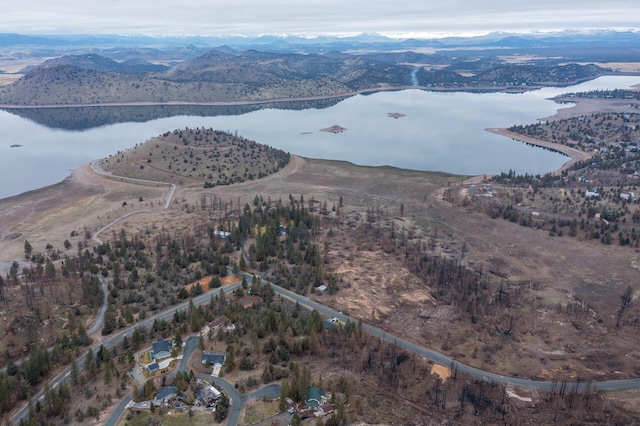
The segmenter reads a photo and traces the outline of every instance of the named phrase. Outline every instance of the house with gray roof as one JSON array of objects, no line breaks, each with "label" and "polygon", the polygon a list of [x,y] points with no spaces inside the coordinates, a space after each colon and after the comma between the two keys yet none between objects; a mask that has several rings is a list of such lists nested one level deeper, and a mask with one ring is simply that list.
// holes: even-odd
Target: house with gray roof
[{"label": "house with gray roof", "polygon": [[171,342],[165,339],[159,339],[152,344],[153,355],[155,360],[166,358],[170,356],[173,345]]},{"label": "house with gray roof", "polygon": [[224,365],[226,358],[226,354],[216,354],[205,352],[203,352],[201,359],[202,364],[207,364],[207,363],[213,366],[217,365],[216,364],[221,366]]},{"label": "house with gray roof", "polygon": [[173,397],[178,395],[176,388],[173,386],[165,386],[157,391],[154,400],[154,405],[158,406],[167,401]]},{"label": "house with gray roof", "polygon": [[146,366],[147,371],[151,374],[159,370],[159,364],[155,361]]}]

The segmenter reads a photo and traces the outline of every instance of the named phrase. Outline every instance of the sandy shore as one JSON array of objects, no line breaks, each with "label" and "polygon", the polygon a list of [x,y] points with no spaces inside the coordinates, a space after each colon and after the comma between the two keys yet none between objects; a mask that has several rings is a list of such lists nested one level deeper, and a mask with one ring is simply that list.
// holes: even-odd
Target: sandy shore
[{"label": "sandy shore", "polygon": [[564,145],[550,142],[544,140],[526,136],[508,130],[503,128],[487,128],[485,130],[499,135],[509,137],[515,140],[550,149],[560,152],[570,157],[570,160],[564,163],[560,169],[556,170],[553,174],[559,174],[573,166],[576,162],[590,159],[592,154]]}]

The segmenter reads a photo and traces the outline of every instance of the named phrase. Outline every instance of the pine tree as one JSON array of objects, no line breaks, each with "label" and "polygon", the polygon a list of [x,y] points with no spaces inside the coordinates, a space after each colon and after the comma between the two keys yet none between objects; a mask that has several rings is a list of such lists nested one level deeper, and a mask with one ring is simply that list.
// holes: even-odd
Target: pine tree
[{"label": "pine tree", "polygon": [[24,248],[25,258],[28,259],[31,257],[32,252],[33,248],[31,244],[27,241],[29,240],[25,240],[24,244]]}]

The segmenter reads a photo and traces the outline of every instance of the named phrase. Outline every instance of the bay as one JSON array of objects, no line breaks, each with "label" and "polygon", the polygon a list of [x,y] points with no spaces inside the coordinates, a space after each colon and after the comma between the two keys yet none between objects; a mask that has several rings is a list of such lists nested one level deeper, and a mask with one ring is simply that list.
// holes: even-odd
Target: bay
[{"label": "bay", "polygon": [[[414,89],[358,95],[342,99],[242,106],[199,107],[195,106],[44,108],[34,110],[3,110],[0,115],[0,199],[56,183],[68,176],[70,168],[126,149],[164,132],[187,127],[209,127],[230,132],[305,157],[341,160],[372,166],[389,165],[402,168],[469,175],[494,174],[510,170],[535,174],[550,172],[559,168],[569,158],[558,153],[524,144],[484,131],[490,127],[508,127],[515,124],[528,124],[570,105],[560,105],[548,99],[563,93],[601,89],[627,88],[640,83],[640,77],[607,76],[574,86],[559,88],[549,88],[517,94],[493,93],[435,92]],[[337,134],[319,131],[336,123],[348,130]],[[392,111],[406,115],[397,119],[386,116]]]}]

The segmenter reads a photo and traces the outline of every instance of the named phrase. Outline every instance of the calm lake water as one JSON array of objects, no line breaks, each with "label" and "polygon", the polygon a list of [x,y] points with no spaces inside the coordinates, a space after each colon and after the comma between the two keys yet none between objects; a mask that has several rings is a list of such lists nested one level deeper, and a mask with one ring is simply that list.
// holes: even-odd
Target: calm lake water
[{"label": "calm lake water", "polygon": [[[567,92],[600,89],[626,88],[640,83],[640,77],[604,77],[579,85],[563,88],[549,88],[521,94],[488,93],[484,94],[431,92],[416,90],[376,93],[317,103],[306,102],[244,107],[97,107],[66,109],[59,108],[0,112],[0,199],[59,182],[67,176],[71,168],[133,146],[159,134],[178,128],[203,126],[232,132],[250,139],[305,157],[342,160],[364,165],[389,165],[409,169],[439,171],[468,175],[493,174],[512,169],[520,173],[545,173],[559,168],[569,158],[544,149],[531,147],[485,131],[488,127],[508,127],[512,125],[533,123],[539,118],[553,115],[557,109],[567,107],[546,99]],[[337,123],[348,130],[342,133],[334,134],[318,131]],[[398,112],[407,115],[398,119],[387,117],[388,112]]]}]

